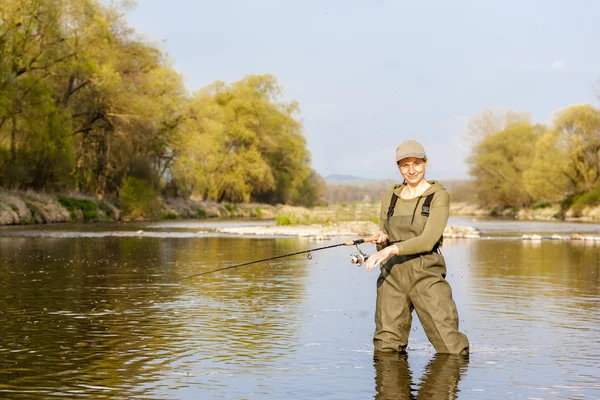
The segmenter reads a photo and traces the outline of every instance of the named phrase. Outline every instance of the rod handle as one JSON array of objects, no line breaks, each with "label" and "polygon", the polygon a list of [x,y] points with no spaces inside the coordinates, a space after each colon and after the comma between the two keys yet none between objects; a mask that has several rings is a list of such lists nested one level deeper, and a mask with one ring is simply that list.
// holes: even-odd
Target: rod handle
[{"label": "rod handle", "polygon": [[372,237],[368,237],[361,239],[357,239],[350,241],[345,242],[346,247],[347,246],[351,246],[367,242],[375,242],[378,238],[378,236],[370,236]]}]

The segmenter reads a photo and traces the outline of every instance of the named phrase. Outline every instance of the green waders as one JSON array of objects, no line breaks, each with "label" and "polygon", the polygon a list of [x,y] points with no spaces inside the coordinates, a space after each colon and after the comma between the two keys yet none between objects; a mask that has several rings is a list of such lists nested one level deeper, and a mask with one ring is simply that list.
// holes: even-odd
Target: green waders
[{"label": "green waders", "polygon": [[[458,331],[459,322],[457,310],[449,283],[445,280],[446,272],[445,259],[435,248],[432,252],[405,256],[393,256],[382,265],[378,283],[375,320],[374,346],[376,350],[404,352],[407,346],[412,322],[412,312],[415,308],[420,321],[430,342],[438,353],[467,354],[469,346],[467,336]],[[421,235],[427,221],[426,213],[413,213],[413,215],[391,215],[385,223],[390,242],[409,239]]]}]

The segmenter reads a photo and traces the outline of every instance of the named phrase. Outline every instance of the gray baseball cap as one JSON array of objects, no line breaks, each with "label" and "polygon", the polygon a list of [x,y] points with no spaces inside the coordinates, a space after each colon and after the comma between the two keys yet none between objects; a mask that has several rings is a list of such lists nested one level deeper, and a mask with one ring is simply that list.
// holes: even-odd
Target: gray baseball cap
[{"label": "gray baseball cap", "polygon": [[414,140],[408,140],[399,144],[396,150],[396,163],[402,159],[409,157],[413,157],[420,158],[425,160],[427,159],[425,151],[423,146],[418,142]]}]

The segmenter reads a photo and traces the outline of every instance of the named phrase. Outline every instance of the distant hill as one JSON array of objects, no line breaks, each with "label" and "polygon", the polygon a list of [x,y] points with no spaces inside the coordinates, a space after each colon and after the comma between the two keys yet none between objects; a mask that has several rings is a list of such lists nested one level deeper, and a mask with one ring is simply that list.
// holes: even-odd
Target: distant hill
[{"label": "distant hill", "polygon": [[468,179],[454,178],[451,178],[447,179],[439,179],[440,183],[449,191],[453,189],[454,187],[459,186],[463,186],[468,184],[472,181]]},{"label": "distant hill", "polygon": [[[372,180],[346,175],[331,175],[325,178],[326,185],[325,196],[325,200],[329,203],[343,203],[360,201],[375,202],[379,201],[390,188],[394,184],[402,183],[398,180],[394,181],[388,179]],[[440,181],[449,192],[453,201],[468,202],[473,200],[474,191],[472,185],[472,181],[465,179],[441,179]]]},{"label": "distant hill", "polygon": [[363,184],[375,181],[374,180],[350,175],[332,174],[323,178],[327,184]]},{"label": "distant hill", "polygon": [[354,177],[345,177],[354,179],[340,180],[336,183],[332,183],[326,177],[326,187],[325,200],[329,203],[343,203],[360,201],[375,202],[380,200],[389,189],[393,183],[398,183],[391,180],[371,180]]}]

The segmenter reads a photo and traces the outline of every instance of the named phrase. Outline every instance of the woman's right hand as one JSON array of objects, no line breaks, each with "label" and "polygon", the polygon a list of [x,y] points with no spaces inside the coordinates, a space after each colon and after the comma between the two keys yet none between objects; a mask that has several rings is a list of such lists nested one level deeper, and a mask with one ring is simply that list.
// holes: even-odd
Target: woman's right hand
[{"label": "woman's right hand", "polygon": [[377,239],[375,242],[377,244],[382,244],[388,241],[388,235],[384,232],[382,231],[378,231],[374,236],[378,238]]}]

